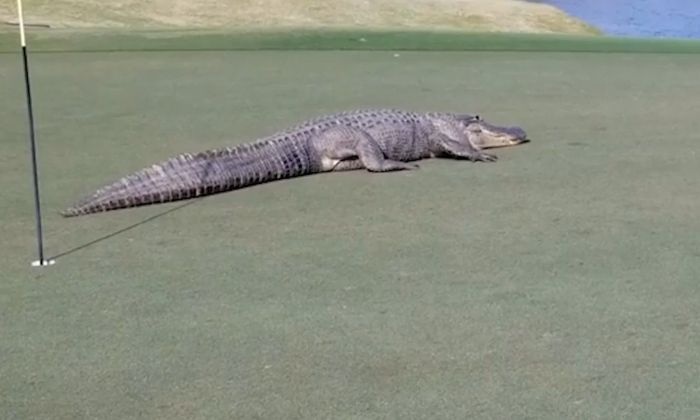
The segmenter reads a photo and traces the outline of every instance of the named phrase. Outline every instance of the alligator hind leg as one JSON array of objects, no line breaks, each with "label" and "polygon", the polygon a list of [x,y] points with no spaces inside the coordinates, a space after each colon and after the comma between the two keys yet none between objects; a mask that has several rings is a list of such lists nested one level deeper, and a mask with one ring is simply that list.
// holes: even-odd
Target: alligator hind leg
[{"label": "alligator hind leg", "polygon": [[[337,165],[341,165],[340,170],[345,170],[363,167],[372,172],[383,172],[401,170],[416,169],[417,165],[408,164],[404,162],[386,159],[384,154],[375,140],[368,134],[362,130],[356,128],[344,126],[335,126],[319,134],[312,139],[312,147],[320,154],[323,170],[336,170]],[[344,161],[350,161],[354,158],[360,161],[361,166],[357,163],[343,164]]]},{"label": "alligator hind leg", "polygon": [[334,172],[347,171],[355,170],[359,169],[363,169],[365,168],[362,162],[356,157],[340,161],[334,166],[333,170]]}]

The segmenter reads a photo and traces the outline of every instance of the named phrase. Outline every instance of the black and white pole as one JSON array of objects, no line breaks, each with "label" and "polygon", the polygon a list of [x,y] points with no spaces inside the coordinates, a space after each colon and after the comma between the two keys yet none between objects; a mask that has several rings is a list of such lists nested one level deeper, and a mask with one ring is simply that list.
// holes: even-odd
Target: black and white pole
[{"label": "black and white pole", "polygon": [[22,4],[21,0],[17,0],[17,5],[19,21],[21,46],[23,58],[26,93],[29,120],[31,161],[33,181],[35,208],[38,253],[39,259],[32,262],[32,266],[38,267],[42,266],[46,266],[54,264],[54,260],[46,260],[44,255],[43,236],[40,198],[36,152],[35,132],[31,91],[26,42],[23,15]]}]

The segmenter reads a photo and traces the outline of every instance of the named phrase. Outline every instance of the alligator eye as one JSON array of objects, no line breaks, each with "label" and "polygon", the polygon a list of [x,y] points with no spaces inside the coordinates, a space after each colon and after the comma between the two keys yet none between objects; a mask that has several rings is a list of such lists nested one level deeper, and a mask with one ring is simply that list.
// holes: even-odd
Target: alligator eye
[{"label": "alligator eye", "polygon": [[475,119],[478,121],[481,121],[481,117],[479,115],[475,115]]}]

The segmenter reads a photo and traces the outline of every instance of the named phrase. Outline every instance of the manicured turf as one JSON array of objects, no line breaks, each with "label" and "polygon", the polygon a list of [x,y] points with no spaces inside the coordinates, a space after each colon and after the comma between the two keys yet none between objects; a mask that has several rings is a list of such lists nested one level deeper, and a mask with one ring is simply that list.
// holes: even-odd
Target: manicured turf
[{"label": "manicured turf", "polygon": [[[49,53],[32,56],[47,248],[58,264],[45,270],[28,267],[36,256],[20,59],[12,54],[0,55],[0,147],[0,238],[0,418],[80,419],[345,418],[694,418],[700,415],[700,249],[698,120],[700,55],[464,52],[280,52]],[[525,126],[533,140],[529,145],[497,152],[501,159],[493,165],[428,159],[418,171],[377,175],[362,171],[306,177],[215,196],[186,205],[172,204],[62,220],[56,212],[107,181],[172,155],[250,140],[310,116],[341,109],[376,106],[479,112],[495,122]]]}]

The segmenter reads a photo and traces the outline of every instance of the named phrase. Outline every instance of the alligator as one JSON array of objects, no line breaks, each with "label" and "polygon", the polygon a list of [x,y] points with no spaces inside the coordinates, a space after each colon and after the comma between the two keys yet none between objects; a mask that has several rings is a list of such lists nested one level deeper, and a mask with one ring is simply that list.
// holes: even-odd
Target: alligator
[{"label": "alligator", "polygon": [[325,172],[364,169],[370,172],[382,172],[417,169],[417,160],[438,157],[461,159],[477,162],[495,162],[497,157],[482,150],[491,148],[512,146],[530,141],[522,128],[492,125],[478,115],[442,112],[417,112],[395,109],[363,109],[335,113],[311,119],[291,128],[249,143],[192,154],[185,153],[133,173],[99,189],[73,206],[60,212],[63,216],[68,217],[194,198],[242,188],[271,181]]}]

